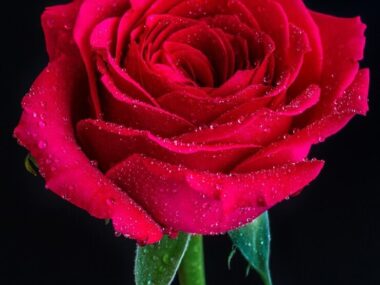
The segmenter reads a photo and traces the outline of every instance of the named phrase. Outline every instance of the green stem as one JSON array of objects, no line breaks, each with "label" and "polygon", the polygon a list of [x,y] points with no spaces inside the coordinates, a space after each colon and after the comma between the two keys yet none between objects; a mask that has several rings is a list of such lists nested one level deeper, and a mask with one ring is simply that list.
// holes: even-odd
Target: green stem
[{"label": "green stem", "polygon": [[179,280],[181,285],[206,285],[205,274],[204,258],[203,251],[203,239],[201,235],[194,235],[191,239],[187,250],[181,264],[178,272],[179,276]]}]

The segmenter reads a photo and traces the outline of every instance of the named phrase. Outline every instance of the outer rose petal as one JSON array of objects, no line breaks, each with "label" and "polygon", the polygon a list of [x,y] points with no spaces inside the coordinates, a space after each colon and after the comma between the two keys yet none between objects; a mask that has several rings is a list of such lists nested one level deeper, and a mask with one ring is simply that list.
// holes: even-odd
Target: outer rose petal
[{"label": "outer rose petal", "polygon": [[96,121],[88,119],[79,122],[77,126],[79,139],[82,143],[84,151],[92,158],[96,160],[102,170],[107,170],[118,163],[135,153],[146,155],[168,163],[179,165],[183,165],[192,169],[212,171],[218,172],[230,170],[235,164],[243,159],[259,148],[254,145],[241,145],[225,144],[206,146],[208,145],[184,144],[174,140],[160,138],[149,132],[145,131],[130,129],[114,124],[101,121]]},{"label": "outer rose petal", "polygon": [[235,172],[247,172],[254,171],[258,169],[265,168],[286,163],[302,161],[308,154],[312,145],[321,142],[341,129],[357,114],[364,115],[368,110],[368,102],[367,102],[369,83],[369,69],[362,69],[357,75],[354,81],[351,85],[345,92],[345,96],[341,97],[335,104],[335,108],[331,113],[300,130],[294,134],[286,137],[282,140],[274,143],[255,154],[243,162],[235,168]]},{"label": "outer rose petal", "polygon": [[310,161],[293,164],[285,165],[244,175],[234,174],[230,175],[216,174],[195,171],[185,168],[159,162],[155,160],[137,155],[133,155],[109,171],[106,175],[148,210],[153,217],[163,225],[171,229],[200,234],[214,234],[223,233],[249,222],[271,207],[287,197],[296,193],[316,177],[324,164],[319,161]]},{"label": "outer rose petal", "polygon": [[44,31],[47,49],[49,56],[50,60],[54,60],[58,56],[62,54],[62,53],[72,55],[77,54],[78,50],[73,40],[72,30],[74,26],[77,15],[81,4],[84,0],[76,0],[71,3],[65,5],[61,5],[49,7],[45,10],[41,18],[42,24]]},{"label": "outer rose petal", "polygon": [[355,18],[339,18],[312,12],[312,15],[319,27],[323,45],[324,57],[323,72],[320,85],[324,88],[321,97],[321,102],[314,111],[310,119],[312,121],[326,114],[330,113],[334,107],[334,103],[339,97],[343,95],[344,90],[352,83],[359,69],[358,61],[362,59],[364,50],[365,40],[364,33],[366,26],[361,22],[359,17]]},{"label": "outer rose petal", "polygon": [[81,63],[73,57],[61,56],[49,65],[35,82],[29,94],[24,98],[23,105],[24,111],[20,122],[15,131],[15,135],[23,146],[29,149],[38,164],[41,173],[46,179],[46,186],[54,192],[70,201],[74,204],[86,210],[95,217],[107,219],[113,219],[115,230],[145,243],[153,243],[161,239],[162,235],[160,227],[132,200],[103,175],[100,171],[94,168],[76,143],[72,123],[72,119],[75,112],[73,108],[77,106],[78,94],[82,95],[88,92],[84,69]]}]

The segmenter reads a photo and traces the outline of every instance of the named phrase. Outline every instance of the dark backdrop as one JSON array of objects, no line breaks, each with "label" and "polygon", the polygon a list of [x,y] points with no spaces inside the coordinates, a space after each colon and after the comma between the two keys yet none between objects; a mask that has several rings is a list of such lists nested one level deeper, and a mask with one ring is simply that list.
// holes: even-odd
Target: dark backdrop
[{"label": "dark backdrop", "polygon": [[[114,237],[112,227],[91,217],[83,211],[69,204],[45,189],[41,178],[35,178],[24,170],[23,163],[26,151],[17,145],[11,134],[20,114],[20,100],[47,61],[39,18],[45,6],[68,1],[6,1],[7,5],[2,3],[1,32],[1,108],[0,133],[1,149],[0,212],[1,216],[0,241],[0,284],[101,284],[120,285],[133,284],[133,265],[135,245],[133,241]],[[274,285],[319,285],[323,284],[368,285],[379,285],[380,229],[378,212],[380,208],[379,157],[379,102],[377,94],[380,90],[379,82],[380,24],[376,0],[334,0],[326,1],[310,0],[306,3],[315,10],[342,16],[354,16],[360,14],[364,22],[368,24],[366,56],[363,66],[370,66],[372,73],[372,80],[370,100],[371,110],[367,118],[357,117],[340,133],[323,144],[314,148],[313,152],[319,158],[327,160],[327,164],[320,177],[299,196],[276,207],[270,211],[273,240],[271,262]],[[260,284],[254,273],[244,278],[246,263],[240,256],[234,258],[231,271],[227,270],[227,260],[231,247],[228,237],[206,237],[206,263],[208,284]]]}]

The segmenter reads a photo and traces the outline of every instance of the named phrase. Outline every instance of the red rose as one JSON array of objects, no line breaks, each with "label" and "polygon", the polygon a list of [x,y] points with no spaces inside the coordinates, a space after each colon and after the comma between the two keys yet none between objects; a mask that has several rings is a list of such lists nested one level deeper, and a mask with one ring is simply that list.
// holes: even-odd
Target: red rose
[{"label": "red rose", "polygon": [[298,192],[318,175],[323,165],[321,161],[307,159],[310,147],[340,130],[356,114],[366,114],[369,73],[367,69],[359,70],[358,62],[362,57],[365,40],[363,35],[365,27],[358,18],[350,19],[337,18],[309,11],[300,0],[76,0],[69,4],[48,8],[42,17],[50,61],[23,101],[24,113],[14,134],[36,160],[48,188],[99,218],[112,219],[116,231],[144,243],[158,242],[163,234],[181,231],[202,234],[216,234],[225,232],[247,223],[280,201]]}]

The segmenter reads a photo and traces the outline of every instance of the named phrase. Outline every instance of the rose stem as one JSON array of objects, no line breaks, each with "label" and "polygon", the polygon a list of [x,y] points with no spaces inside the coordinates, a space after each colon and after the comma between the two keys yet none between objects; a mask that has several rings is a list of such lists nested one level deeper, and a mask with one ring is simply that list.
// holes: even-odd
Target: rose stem
[{"label": "rose stem", "polygon": [[179,276],[179,280],[181,285],[206,285],[205,274],[204,258],[203,249],[203,237],[200,235],[195,235],[191,237],[188,248],[182,261],[178,272]]}]

